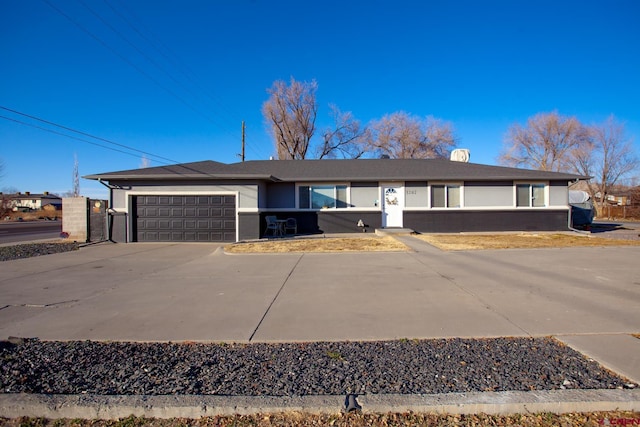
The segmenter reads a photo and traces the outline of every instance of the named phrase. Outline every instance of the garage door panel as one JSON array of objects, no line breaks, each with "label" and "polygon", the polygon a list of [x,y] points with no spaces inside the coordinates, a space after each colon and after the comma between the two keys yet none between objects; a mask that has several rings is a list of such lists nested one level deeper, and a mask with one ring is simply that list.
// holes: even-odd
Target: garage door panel
[{"label": "garage door panel", "polygon": [[140,220],[139,223],[141,223],[144,230],[145,229],[152,229],[150,230],[156,229],[159,227],[158,222],[157,220],[149,219],[145,220]]},{"label": "garage door panel", "polygon": [[159,216],[159,209],[156,207],[147,207],[142,209],[142,215],[146,217],[155,217]]},{"label": "garage door panel", "polygon": [[144,239],[144,241],[158,241],[159,237],[157,232],[145,232],[143,233]]},{"label": "garage door panel", "polygon": [[207,220],[199,220],[201,219],[194,221],[195,226],[193,227],[199,230],[205,230],[209,229],[209,221]]},{"label": "garage door panel", "polygon": [[154,195],[152,196],[134,196],[135,209],[137,216],[135,223],[136,227],[136,237],[138,241],[235,241],[236,233],[235,207],[236,197],[232,195],[226,196],[196,196],[174,195],[170,196]]}]

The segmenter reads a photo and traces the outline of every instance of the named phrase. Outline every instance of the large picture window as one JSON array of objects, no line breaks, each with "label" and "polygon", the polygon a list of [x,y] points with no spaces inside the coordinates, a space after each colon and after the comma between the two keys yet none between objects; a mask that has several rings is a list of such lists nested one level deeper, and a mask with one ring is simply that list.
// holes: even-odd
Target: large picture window
[{"label": "large picture window", "polygon": [[304,185],[298,187],[299,199],[299,209],[317,209],[340,208],[347,208],[347,185]]},{"label": "large picture window", "polygon": [[516,184],[516,207],[546,207],[545,198],[545,184]]},{"label": "large picture window", "polygon": [[434,208],[460,208],[461,206],[460,199],[461,201],[460,192],[460,185],[444,184],[446,185],[431,185],[431,206]]}]

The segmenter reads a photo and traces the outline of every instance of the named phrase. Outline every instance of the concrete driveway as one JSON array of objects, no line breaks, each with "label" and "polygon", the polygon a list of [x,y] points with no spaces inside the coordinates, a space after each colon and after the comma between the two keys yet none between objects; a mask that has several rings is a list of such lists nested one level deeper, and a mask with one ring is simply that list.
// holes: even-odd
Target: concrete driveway
[{"label": "concrete driveway", "polygon": [[[415,251],[407,253],[282,254],[238,255],[225,254],[221,246],[213,244],[103,244],[84,247],[80,251],[0,263],[0,339],[16,336],[55,340],[218,341],[255,342],[334,340],[371,340],[409,338],[520,336],[556,335],[568,341],[597,336],[613,340],[629,339],[630,351],[640,355],[640,340],[630,338],[630,334],[640,332],[640,247],[629,247],[443,252],[410,236],[402,237]],[[605,345],[591,339],[584,347]],[[640,373],[640,359],[634,362]]]},{"label": "concrete driveway", "polygon": [[640,332],[640,266],[640,247],[632,247],[442,252],[409,236],[401,238],[416,250],[410,253],[280,254],[226,255],[218,244],[104,244],[85,247],[76,252],[4,262],[0,266],[0,336],[35,336],[45,339],[256,341],[363,340],[403,338],[513,336]]}]

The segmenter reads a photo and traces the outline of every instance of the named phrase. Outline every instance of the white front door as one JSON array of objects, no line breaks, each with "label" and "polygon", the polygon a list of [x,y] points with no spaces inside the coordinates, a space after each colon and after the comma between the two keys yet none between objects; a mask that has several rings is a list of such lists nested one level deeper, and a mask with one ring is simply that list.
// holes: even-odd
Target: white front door
[{"label": "white front door", "polygon": [[404,204],[403,189],[402,185],[382,185],[382,227],[388,228],[389,227],[403,227],[403,208]]}]

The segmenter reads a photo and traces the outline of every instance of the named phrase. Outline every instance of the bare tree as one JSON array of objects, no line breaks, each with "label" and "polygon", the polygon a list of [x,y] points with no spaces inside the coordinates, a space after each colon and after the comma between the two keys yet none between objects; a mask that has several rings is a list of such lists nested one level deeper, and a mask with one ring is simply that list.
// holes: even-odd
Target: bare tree
[{"label": "bare tree", "polygon": [[315,80],[308,82],[298,82],[292,77],[288,86],[285,81],[276,81],[271,88],[267,90],[270,96],[268,100],[263,104],[262,112],[272,134],[279,159],[305,159],[309,148],[310,141],[315,131],[315,123],[317,112],[317,106],[315,94],[317,89],[317,84]]},{"label": "bare tree", "polygon": [[612,114],[602,125],[589,126],[589,144],[575,154],[574,163],[575,170],[584,175],[593,176],[592,182],[587,183],[594,201],[598,195],[597,202],[602,206],[609,189],[618,183],[620,179],[627,177],[640,167],[640,161],[635,154],[631,141],[626,135],[624,125],[616,121]]},{"label": "bare tree", "polygon": [[392,158],[447,158],[456,144],[453,128],[451,124],[430,116],[423,119],[419,117],[410,115],[404,112],[395,112],[370,123],[369,146],[374,155],[382,156],[386,155]]},{"label": "bare tree", "polygon": [[366,127],[362,126],[360,122],[354,118],[351,112],[342,113],[336,105],[330,105],[332,115],[334,122],[333,128],[329,128],[324,132],[322,145],[318,147],[317,153],[316,157],[320,159],[327,158],[343,158],[356,159],[361,157],[366,151],[366,143],[368,131]]},{"label": "bare tree", "polygon": [[521,166],[539,170],[554,171],[559,171],[571,168],[572,159],[576,152],[584,151],[585,146],[589,144],[589,130],[574,117],[561,116],[555,111],[550,113],[540,113],[528,119],[526,127],[515,124],[509,128],[503,150],[498,159],[501,164],[511,166]]},{"label": "bare tree", "polygon": [[0,219],[4,218],[7,215],[13,210],[15,203],[11,196],[18,193],[18,189],[14,187],[3,187],[0,191]]}]

